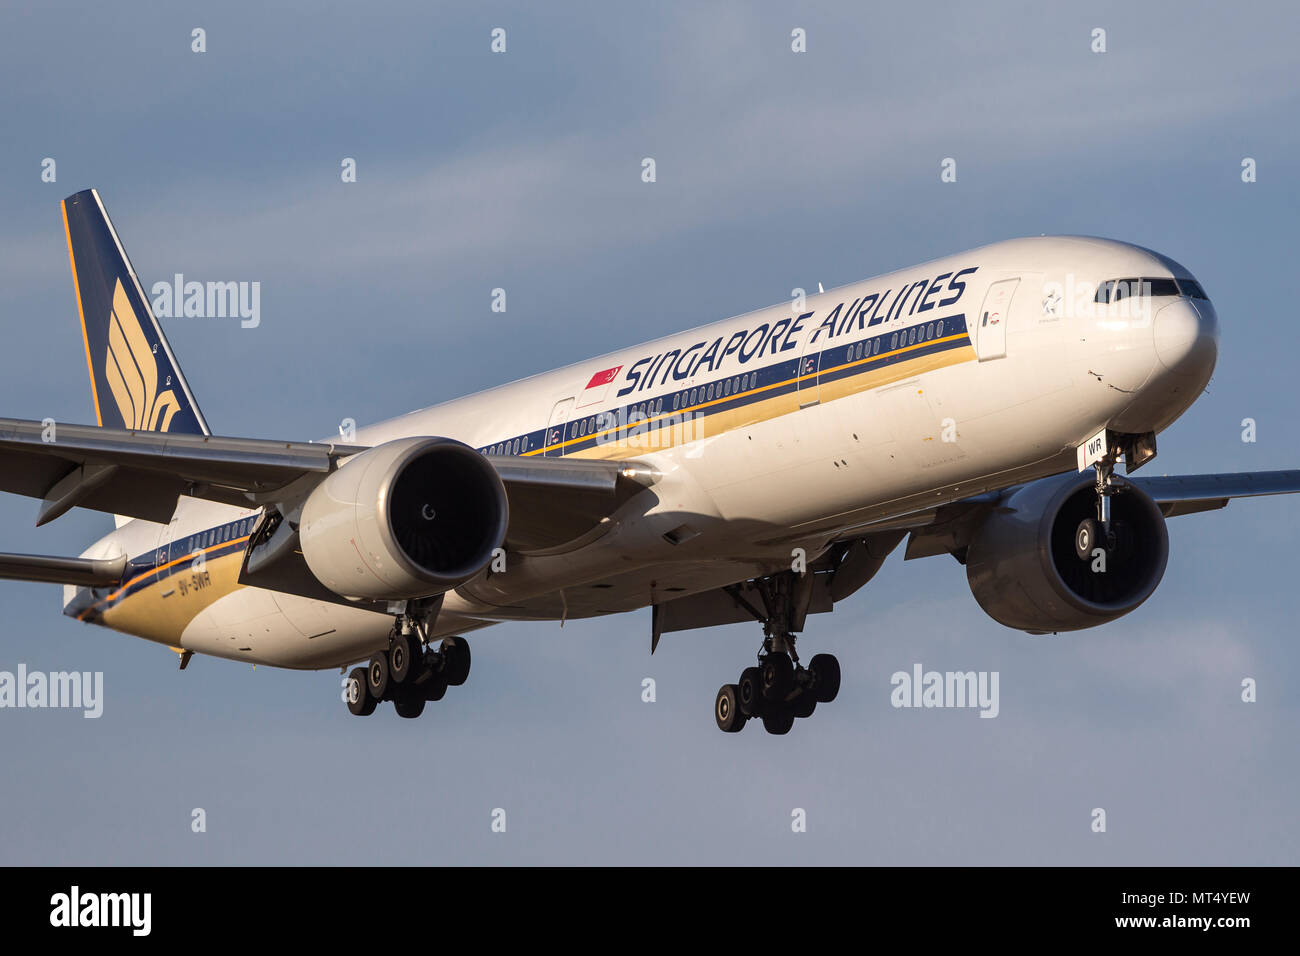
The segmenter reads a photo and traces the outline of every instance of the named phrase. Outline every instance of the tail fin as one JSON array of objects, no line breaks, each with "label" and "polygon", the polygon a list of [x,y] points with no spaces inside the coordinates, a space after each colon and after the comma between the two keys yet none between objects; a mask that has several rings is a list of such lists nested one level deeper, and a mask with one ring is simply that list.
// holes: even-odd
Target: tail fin
[{"label": "tail fin", "polygon": [[98,425],[136,430],[209,435],[210,431],[143,292],[138,279],[97,192],[91,189],[74,194],[61,202]]}]

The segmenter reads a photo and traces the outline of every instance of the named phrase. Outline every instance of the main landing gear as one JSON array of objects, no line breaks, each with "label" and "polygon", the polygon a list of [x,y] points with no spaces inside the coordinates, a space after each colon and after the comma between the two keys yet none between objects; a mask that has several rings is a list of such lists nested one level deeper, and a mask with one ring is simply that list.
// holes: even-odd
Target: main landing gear
[{"label": "main landing gear", "polygon": [[781,735],[789,732],[795,719],[811,716],[818,703],[831,703],[837,696],[840,684],[840,668],[837,658],[829,654],[817,654],[805,668],[795,652],[796,631],[801,630],[811,594],[812,576],[784,572],[754,582],[763,600],[766,614],[754,608],[738,589],[729,589],[734,599],[764,624],[764,637],[757,664],[743,670],[737,683],[722,685],[715,699],[714,717],[719,728],[726,733],[739,732],[750,719],[761,719],[767,733]]},{"label": "main landing gear", "polygon": [[469,642],[463,637],[443,637],[436,652],[429,646],[428,628],[436,609],[431,613],[413,614],[408,611],[399,615],[390,638],[388,649],[375,654],[365,667],[353,668],[345,682],[345,698],[349,711],[356,716],[369,716],[381,701],[391,701],[398,715],[404,718],[415,718],[421,715],[427,702],[442,700],[449,686],[460,686],[468,679],[471,662]]}]

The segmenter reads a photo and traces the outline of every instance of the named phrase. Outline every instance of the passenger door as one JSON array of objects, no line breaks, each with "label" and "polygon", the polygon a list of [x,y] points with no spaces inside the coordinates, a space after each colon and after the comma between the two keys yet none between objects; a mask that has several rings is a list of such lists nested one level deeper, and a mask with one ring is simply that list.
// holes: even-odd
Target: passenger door
[{"label": "passenger door", "polygon": [[559,457],[564,453],[561,446],[565,436],[565,427],[574,410],[575,398],[567,397],[557,402],[553,408],[544,440],[545,457]]},{"label": "passenger door", "polygon": [[798,403],[800,410],[817,404],[820,400],[819,377],[819,352],[823,346],[821,342],[813,343],[811,339],[813,334],[811,330],[805,334],[805,340],[801,347],[799,364],[796,371]]},{"label": "passenger door", "polygon": [[1012,298],[1020,279],[1012,278],[994,282],[987,292],[975,325],[975,345],[978,358],[981,362],[1006,356],[1006,333]]}]

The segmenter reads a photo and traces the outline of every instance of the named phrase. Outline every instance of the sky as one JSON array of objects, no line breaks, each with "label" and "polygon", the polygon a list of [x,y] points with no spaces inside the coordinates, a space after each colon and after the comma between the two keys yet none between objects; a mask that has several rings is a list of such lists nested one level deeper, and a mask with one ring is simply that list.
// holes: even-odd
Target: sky
[{"label": "sky", "polygon": [[[1161,439],[1151,475],[1300,467],[1292,360],[1300,341],[1289,303],[1300,174],[1300,9],[1285,3],[900,4],[136,3],[126,6],[56,3],[0,7],[0,416],[94,421],[58,200],[97,187],[145,285],[172,278],[261,283],[261,320],[163,319],[164,330],[215,433],[314,440],[351,418],[361,425],[730,315],[1013,236],[1071,232],[1134,241],[1182,261],[1208,290],[1222,323],[1219,365],[1207,392]],[[1058,637],[1029,637],[983,616],[955,560],[892,558],[867,588],[809,622],[800,651],[837,653],[844,671],[841,695],[785,736],[719,733],[711,715],[715,691],[753,660],[761,636],[755,624],[668,634],[649,657],[649,611],[580,622],[501,625],[474,635],[472,677],[417,720],[347,714],[337,671],[294,672],[197,657],[183,673],[165,647],[62,618],[57,586],[0,581],[0,670],[103,672],[104,713],[0,709],[0,863],[23,864],[408,864],[1295,864],[1300,861],[1295,553],[1300,501],[1272,497],[1171,521],[1169,569],[1152,599],[1117,623]],[[928,669],[999,672],[1000,714],[891,707],[892,673]],[[111,528],[111,517],[77,511],[35,530],[36,501],[0,499],[0,550],[73,555]],[[507,312],[491,311],[493,288],[507,289]],[[940,182],[943,159],[956,159],[957,182]],[[492,29],[506,30],[506,53],[490,51]],[[356,160],[356,182],[341,181],[343,159]],[[793,29],[806,31],[806,52],[791,51]],[[641,181],[644,158],[655,159],[656,182]]]}]

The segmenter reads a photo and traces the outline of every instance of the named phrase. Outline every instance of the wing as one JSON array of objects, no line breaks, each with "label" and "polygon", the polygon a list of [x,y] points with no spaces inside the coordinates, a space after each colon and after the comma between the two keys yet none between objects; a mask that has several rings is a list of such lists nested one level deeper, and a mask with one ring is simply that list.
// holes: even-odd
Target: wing
[{"label": "wing", "polygon": [[0,490],[43,499],[37,524],[45,524],[76,506],[164,523],[171,519],[177,497],[185,494],[248,508],[306,475],[328,475],[339,458],[365,450],[356,446],[274,441],[111,429],[92,426],[0,419]]},{"label": "wing", "polygon": [[1235,498],[1300,493],[1300,470],[1271,471],[1137,478],[1131,476],[1125,479],[1148,493],[1160,506],[1166,517],[1224,508],[1229,500]]},{"label": "wing", "polygon": [[[366,446],[253,439],[125,430],[59,423],[0,419],[0,490],[42,499],[37,524],[45,524],[75,506],[164,523],[171,519],[178,496],[186,495],[243,507],[274,503],[293,484],[298,495],[335,469],[342,460],[366,450]],[[595,530],[625,500],[656,480],[654,472],[636,463],[552,458],[488,457],[502,479],[510,502],[511,521],[506,541],[522,551],[555,547]]]},{"label": "wing", "polygon": [[[1126,476],[1124,480],[1149,494],[1167,518],[1223,508],[1233,498],[1300,493],[1300,470],[1267,471],[1177,476],[1145,477]],[[853,532],[865,534],[894,529],[903,529],[911,533],[906,550],[907,559],[957,552],[968,544],[975,527],[1004,498],[1021,486],[1017,486],[1000,492],[990,492],[945,505],[871,523]]]}]

